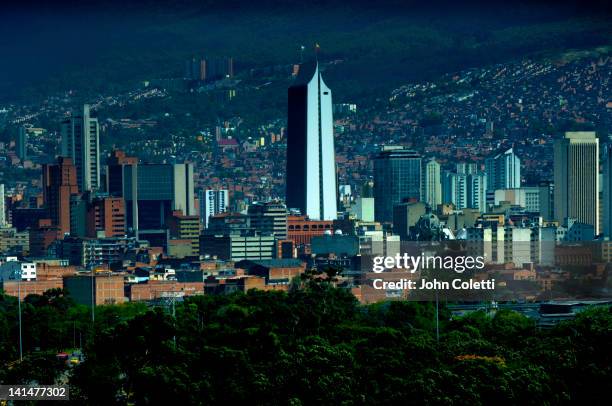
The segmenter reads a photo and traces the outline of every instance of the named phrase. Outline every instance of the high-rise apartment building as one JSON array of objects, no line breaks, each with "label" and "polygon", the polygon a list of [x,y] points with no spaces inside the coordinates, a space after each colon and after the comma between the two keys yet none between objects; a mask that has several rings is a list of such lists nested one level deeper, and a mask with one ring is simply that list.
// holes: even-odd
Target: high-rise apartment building
[{"label": "high-rise apartment building", "polygon": [[72,158],[66,157],[59,157],[56,164],[47,164],[43,165],[43,198],[52,226],[57,226],[60,237],[70,232],[70,226],[71,220],[70,209],[71,195],[78,194],[79,190],[77,183],[77,170],[73,163]]},{"label": "high-rise apartment building", "polygon": [[73,158],[72,159],[77,171],[77,184],[81,192],[96,190],[100,189],[100,158],[99,135],[99,126],[97,118],[91,117],[89,105],[85,104],[81,112],[71,114],[73,115],[61,123],[62,151],[62,156]]},{"label": "high-rise apartment building", "polygon": [[302,64],[295,82],[288,90],[288,127],[287,150],[286,201],[288,209],[298,209],[312,220],[335,220],[337,216],[337,178],[335,160],[331,91],[323,81],[318,63]]},{"label": "high-rise apartment building", "polygon": [[488,190],[509,189],[521,188],[521,173],[520,160],[516,155],[512,147],[505,151],[485,160],[485,171],[487,175]]},{"label": "high-rise apartment building", "polygon": [[229,194],[228,190],[222,189],[220,190],[201,190],[198,192],[199,198],[199,205],[200,221],[204,228],[208,228],[209,221],[210,217],[220,213],[227,212],[229,207]]},{"label": "high-rise apartment building", "polygon": [[442,191],[443,199],[443,203],[452,203],[456,209],[460,210],[468,207],[468,194],[467,175],[462,173],[454,173],[449,171],[445,171],[442,178],[443,184]]},{"label": "high-rise apartment building", "polygon": [[573,218],[580,222],[591,225],[595,228],[595,234],[599,234],[599,143],[595,132],[566,132],[563,138],[556,141],[554,147],[554,180],[555,184],[554,199],[555,220],[562,224],[566,218]]},{"label": "high-rise apartment building", "polygon": [[402,147],[384,147],[374,159],[374,186],[375,208],[375,221],[392,223],[393,219],[393,207],[405,201],[421,201],[421,183],[422,179],[421,170],[421,156],[414,151],[406,149]]},{"label": "high-rise apartment building", "polygon": [[482,212],[486,211],[486,193],[487,177],[485,173],[477,171],[477,167],[462,166],[466,164],[458,164],[457,169],[460,172],[454,173],[446,171],[443,175],[442,189],[443,203],[451,203],[459,210],[467,208],[472,208],[477,209]]},{"label": "high-rise apartment building", "polygon": [[468,198],[467,207],[470,208],[477,209],[481,212],[485,212],[487,208],[486,203],[487,175],[482,172],[475,172],[467,175],[467,186],[468,192],[467,194]]},{"label": "high-rise apartment building", "polygon": [[423,200],[433,208],[442,203],[442,191],[441,178],[440,165],[436,160],[432,158],[424,166],[423,196]]}]

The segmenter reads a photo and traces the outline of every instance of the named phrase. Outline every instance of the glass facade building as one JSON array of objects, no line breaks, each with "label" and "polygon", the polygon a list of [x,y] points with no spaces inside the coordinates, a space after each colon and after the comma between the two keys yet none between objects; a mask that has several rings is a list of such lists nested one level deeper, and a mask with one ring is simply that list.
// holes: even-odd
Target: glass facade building
[{"label": "glass facade building", "polygon": [[382,151],[374,158],[374,185],[375,207],[375,220],[381,222],[393,222],[393,206],[406,201],[421,201],[421,157],[417,152],[399,147],[384,147]]}]

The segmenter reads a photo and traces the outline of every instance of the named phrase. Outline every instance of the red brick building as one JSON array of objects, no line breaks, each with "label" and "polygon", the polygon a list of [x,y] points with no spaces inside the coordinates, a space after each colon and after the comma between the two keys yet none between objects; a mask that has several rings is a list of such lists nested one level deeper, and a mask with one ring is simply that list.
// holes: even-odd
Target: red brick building
[{"label": "red brick building", "polygon": [[7,295],[16,297],[19,295],[22,300],[28,295],[33,294],[41,295],[46,291],[50,289],[63,288],[63,282],[61,278],[57,278],[55,279],[27,281],[22,281],[20,284],[17,280],[6,281],[2,283],[2,288]]},{"label": "red brick building", "polygon": [[86,232],[88,237],[94,238],[99,237],[98,232],[102,232],[105,237],[120,237],[125,235],[126,229],[125,202],[123,198],[111,197],[105,197],[103,198],[95,198],[88,207],[87,214]]},{"label": "red brick building", "polygon": [[125,303],[126,299],[124,291],[124,274],[116,274],[109,272],[95,272],[93,281],[91,274],[84,274],[64,277],[64,287],[75,301],[80,304],[91,305],[92,301],[92,287],[93,289],[93,299],[96,305],[113,304]]},{"label": "red brick building", "polygon": [[56,164],[47,164],[43,165],[43,198],[49,214],[52,225],[58,227],[58,238],[60,238],[65,234],[70,232],[70,205],[71,195],[78,194],[77,177],[77,171],[72,159],[67,157],[59,157]]},{"label": "red brick building", "polygon": [[204,294],[204,282],[188,282],[166,281],[149,281],[146,283],[132,285],[128,288],[130,301],[145,301],[157,299],[166,296],[174,295],[179,296],[187,296],[200,295]]},{"label": "red brick building", "polygon": [[37,227],[30,229],[29,233],[30,249],[30,256],[46,256],[48,247],[58,238],[58,236],[63,235],[60,231],[59,226],[53,225],[51,219],[40,219],[38,223]]},{"label": "red brick building", "polygon": [[249,275],[259,276],[264,278],[267,286],[278,285],[288,285],[292,279],[300,275],[305,271],[306,263],[296,259],[274,259],[270,260],[244,260],[236,263],[235,267],[239,269],[244,269],[245,273]]},{"label": "red brick building", "polygon": [[288,239],[294,241],[297,246],[304,245],[309,245],[312,237],[322,235],[327,231],[334,233],[333,232],[333,221],[319,220],[311,220],[304,216],[288,216]]}]

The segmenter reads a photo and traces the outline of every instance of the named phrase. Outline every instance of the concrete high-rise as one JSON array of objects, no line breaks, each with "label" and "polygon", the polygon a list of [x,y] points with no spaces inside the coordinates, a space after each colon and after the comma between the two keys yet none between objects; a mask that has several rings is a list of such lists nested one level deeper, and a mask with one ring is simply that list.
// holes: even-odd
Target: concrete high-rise
[{"label": "concrete high-rise", "polygon": [[62,152],[62,156],[71,157],[77,170],[77,184],[81,192],[96,190],[100,189],[100,157],[99,134],[99,126],[97,118],[90,117],[90,109],[89,105],[85,104],[80,113],[74,113],[67,119],[61,123]]},{"label": "concrete high-rise", "polygon": [[476,164],[468,164],[460,163],[456,165],[457,173],[445,171],[442,177],[442,199],[443,203],[452,203],[457,210],[469,208],[477,209],[481,212],[486,211],[486,197],[487,177],[485,173],[477,170]]},{"label": "concrete high-rise", "polygon": [[424,169],[423,196],[424,202],[435,208],[442,203],[442,192],[441,179],[440,164],[433,158],[425,164]]},{"label": "concrete high-rise", "polygon": [[485,212],[487,208],[486,203],[487,175],[482,172],[477,172],[467,175],[467,196],[468,198],[467,207],[477,209],[481,212]]},{"label": "concrete high-rise", "polygon": [[563,138],[556,141],[554,147],[554,205],[555,219],[561,224],[568,218],[573,218],[580,222],[591,225],[595,228],[595,234],[599,234],[599,183],[598,179],[599,165],[599,143],[595,132],[566,132]]},{"label": "concrete high-rise", "polygon": [[422,179],[421,170],[421,157],[417,152],[400,147],[383,147],[379,154],[374,158],[374,185],[375,207],[375,220],[381,222],[386,222],[391,223],[393,220],[393,207],[405,201],[421,201],[421,183]]},{"label": "concrete high-rise", "polygon": [[318,63],[300,65],[299,73],[294,84],[288,89],[288,127],[287,150],[286,201],[288,209],[298,209],[312,220],[335,220],[337,216],[337,179],[335,159],[331,91],[323,81]]},{"label": "concrete high-rise", "polygon": [[199,195],[199,199],[200,221],[204,228],[208,228],[209,220],[211,216],[228,211],[229,203],[229,192],[225,188],[220,190],[200,190],[198,194]]},{"label": "concrete high-rise", "polygon": [[43,165],[43,197],[52,225],[58,228],[59,238],[71,232],[71,216],[70,212],[71,196],[79,193],[77,182],[77,172],[76,168],[73,164],[72,158],[64,157],[59,157],[56,164],[47,164]]},{"label": "concrete high-rise", "polygon": [[512,147],[505,151],[485,160],[485,171],[487,175],[487,181],[488,185],[487,190],[510,189],[521,188],[521,173],[520,160],[516,155]]},{"label": "concrete high-rise", "polygon": [[608,144],[605,149],[605,158],[603,168],[603,232],[606,237],[612,238],[612,144]]}]

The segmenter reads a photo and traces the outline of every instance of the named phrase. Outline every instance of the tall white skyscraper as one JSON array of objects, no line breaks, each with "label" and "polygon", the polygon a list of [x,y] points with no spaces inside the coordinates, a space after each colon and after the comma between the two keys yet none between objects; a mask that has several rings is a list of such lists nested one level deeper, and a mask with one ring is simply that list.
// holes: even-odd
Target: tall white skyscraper
[{"label": "tall white skyscraper", "polygon": [[566,218],[573,218],[580,222],[592,225],[595,229],[595,234],[599,234],[599,183],[598,179],[599,165],[599,143],[595,132],[567,132],[562,139],[556,141],[554,147],[554,206],[555,218],[561,225]]},{"label": "tall white skyscraper", "polygon": [[424,179],[423,186],[424,190],[423,197],[425,202],[435,209],[438,205],[442,203],[442,190],[440,168],[440,164],[433,158],[425,164],[424,173]]},{"label": "tall white skyscraper", "polygon": [[606,237],[612,238],[612,145],[607,145],[605,150],[606,154],[603,167],[603,232]]},{"label": "tall white skyscraper", "polygon": [[312,220],[335,220],[337,216],[337,177],[335,161],[331,91],[324,82],[317,63],[300,64],[298,77],[288,91],[288,123],[286,189],[286,202],[289,209],[298,209]]},{"label": "tall white skyscraper", "polygon": [[89,105],[85,104],[81,112],[77,114],[73,113],[71,117],[65,120],[61,124],[62,150],[62,156],[71,157],[77,169],[77,184],[80,192],[100,189],[100,158],[99,135],[99,126],[97,118],[90,117],[90,109]]},{"label": "tall white skyscraper", "polygon": [[487,175],[488,190],[509,189],[521,188],[521,173],[520,160],[516,155],[512,147],[505,151],[485,160],[485,171]]},{"label": "tall white skyscraper", "polygon": [[0,228],[2,228],[6,226],[6,220],[5,195],[4,184],[0,184]]},{"label": "tall white skyscraper", "polygon": [[205,228],[208,228],[209,220],[210,216],[226,212],[229,206],[229,195],[228,190],[200,190],[199,193],[200,217],[200,223],[204,225]]}]

